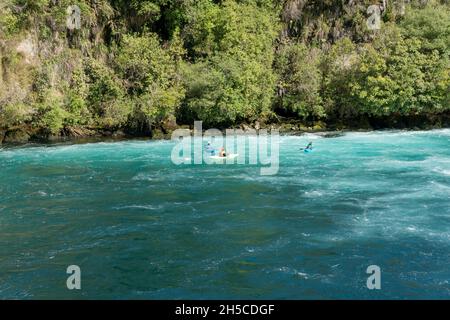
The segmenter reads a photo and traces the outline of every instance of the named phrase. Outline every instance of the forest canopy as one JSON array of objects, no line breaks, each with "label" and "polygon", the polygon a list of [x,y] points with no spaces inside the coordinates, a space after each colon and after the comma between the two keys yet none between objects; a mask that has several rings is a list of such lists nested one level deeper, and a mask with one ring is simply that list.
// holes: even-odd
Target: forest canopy
[{"label": "forest canopy", "polygon": [[13,130],[25,126],[42,135],[57,135],[72,128],[101,128],[107,130],[121,129],[138,134],[148,134],[167,123],[192,124],[194,120],[203,120],[206,126],[228,127],[246,123],[270,123],[286,117],[309,123],[347,123],[359,119],[394,118],[448,114],[450,110],[450,5],[449,0],[341,0],[143,0],[0,0],[0,130]]}]

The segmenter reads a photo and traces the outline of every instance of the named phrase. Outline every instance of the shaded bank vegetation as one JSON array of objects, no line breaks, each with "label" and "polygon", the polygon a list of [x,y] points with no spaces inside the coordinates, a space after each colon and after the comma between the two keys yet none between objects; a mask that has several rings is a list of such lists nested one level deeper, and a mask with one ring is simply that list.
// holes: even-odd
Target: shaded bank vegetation
[{"label": "shaded bank vegetation", "polygon": [[[136,135],[153,135],[158,132],[167,133],[178,125],[192,124],[194,120],[203,120],[206,126],[225,127],[258,123],[262,125],[289,121],[295,123],[295,128],[324,128],[419,127],[425,124],[448,125],[450,110],[450,5],[448,1],[426,0],[409,1],[332,0],[153,0],[149,1],[101,0],[0,0],[0,141],[25,141],[31,138],[45,138],[64,135],[79,136],[125,132]],[[367,7],[377,3],[381,9],[381,29],[369,31]],[[67,29],[67,7],[76,4],[81,10],[81,29]]]}]

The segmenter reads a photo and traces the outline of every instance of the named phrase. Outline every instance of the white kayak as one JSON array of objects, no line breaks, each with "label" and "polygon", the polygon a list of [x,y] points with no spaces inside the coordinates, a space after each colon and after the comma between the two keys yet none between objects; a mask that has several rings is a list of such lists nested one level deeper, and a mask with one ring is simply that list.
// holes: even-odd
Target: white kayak
[{"label": "white kayak", "polygon": [[215,156],[210,156],[210,159],[217,160],[233,159],[239,156],[239,154],[230,154],[225,157]]}]

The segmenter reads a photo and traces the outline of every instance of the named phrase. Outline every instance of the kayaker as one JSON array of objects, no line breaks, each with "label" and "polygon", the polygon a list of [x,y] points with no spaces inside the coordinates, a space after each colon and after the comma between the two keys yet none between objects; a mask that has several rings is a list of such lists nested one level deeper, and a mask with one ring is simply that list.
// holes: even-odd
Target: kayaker
[{"label": "kayaker", "polygon": [[310,143],[305,147],[307,148],[302,148],[299,150],[312,151],[313,149],[313,144],[312,142],[308,142]]},{"label": "kayaker", "polygon": [[211,156],[214,156],[215,154],[215,149],[211,146],[210,142],[208,142],[206,148],[205,148],[207,152],[209,152]]}]

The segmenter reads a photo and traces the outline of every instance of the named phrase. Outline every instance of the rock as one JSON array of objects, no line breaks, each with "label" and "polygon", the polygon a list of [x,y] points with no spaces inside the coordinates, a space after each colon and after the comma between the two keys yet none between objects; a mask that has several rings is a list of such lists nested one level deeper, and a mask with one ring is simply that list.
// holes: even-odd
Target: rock
[{"label": "rock", "polygon": [[338,132],[328,132],[318,133],[318,135],[322,136],[324,138],[335,138],[339,137],[344,136],[344,133],[340,131],[336,131]]},{"label": "rock", "polygon": [[30,134],[24,130],[22,129],[16,129],[18,130],[14,130],[8,131],[6,132],[3,139],[3,143],[24,143],[28,142],[30,138]]},{"label": "rock", "polygon": [[321,121],[317,121],[314,125],[312,129],[314,130],[312,131],[322,131],[326,129],[326,125],[325,123]]},{"label": "rock", "polygon": [[176,118],[173,116],[169,116],[162,122],[161,127],[162,131],[166,134],[170,134],[178,128],[178,126],[176,122]]},{"label": "rock", "polygon": [[338,130],[340,131],[348,129],[347,128],[347,127],[344,123],[340,122],[336,123],[333,129]]},{"label": "rock", "polygon": [[77,127],[65,127],[63,130],[63,134],[68,137],[74,138],[78,138],[89,137],[97,135],[97,133],[96,131],[85,128]]},{"label": "rock", "polygon": [[24,57],[24,62],[27,64],[31,64],[35,59],[37,55],[37,46],[36,42],[33,37],[29,34],[28,34],[26,38],[20,42],[16,48],[16,51]]},{"label": "rock", "polygon": [[117,132],[116,130],[113,134],[112,132],[112,137],[116,138],[121,137],[125,137],[126,135],[123,131],[119,130]]},{"label": "rock", "polygon": [[298,125],[298,130],[301,131],[307,131],[308,129],[305,125],[301,124]]},{"label": "rock", "polygon": [[246,124],[241,124],[241,128],[244,132],[248,132],[248,131],[252,130],[252,128]]},{"label": "rock", "polygon": [[260,122],[258,121],[256,121],[254,127],[256,130],[260,130],[261,128]]},{"label": "rock", "polygon": [[284,133],[291,132],[293,130],[293,126],[291,124],[287,123],[284,123],[280,125],[279,129],[280,133]]},{"label": "rock", "polygon": [[0,146],[2,143],[6,132],[4,130],[0,130]]}]

